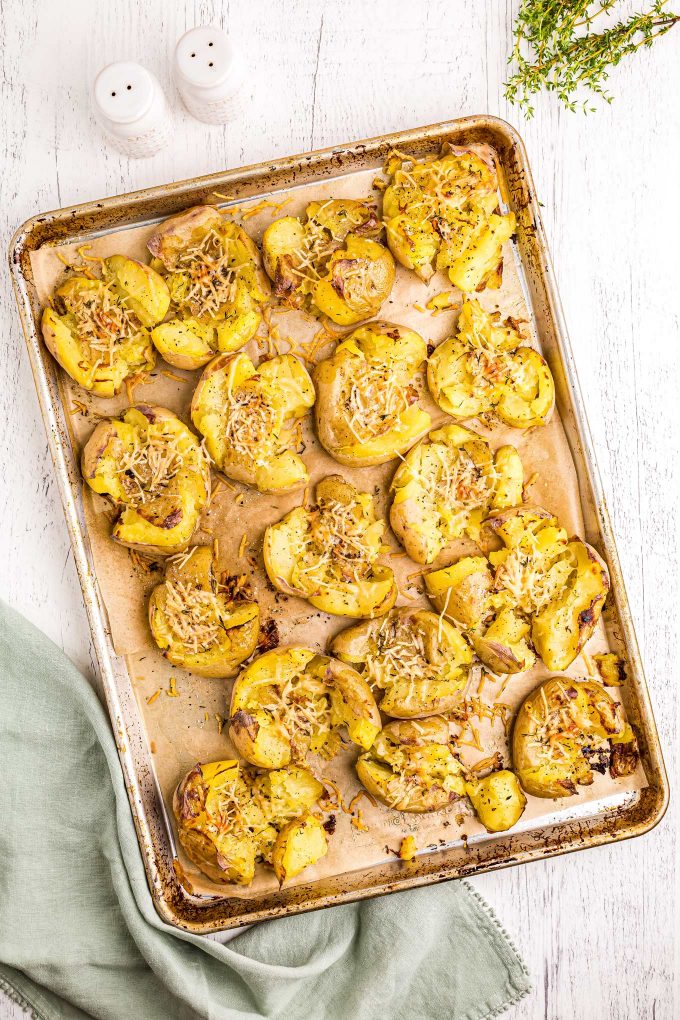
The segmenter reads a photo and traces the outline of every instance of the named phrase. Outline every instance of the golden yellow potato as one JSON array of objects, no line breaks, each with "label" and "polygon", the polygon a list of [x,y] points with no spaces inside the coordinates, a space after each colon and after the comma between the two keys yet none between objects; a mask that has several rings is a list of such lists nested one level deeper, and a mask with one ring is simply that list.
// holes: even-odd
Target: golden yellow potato
[{"label": "golden yellow potato", "polygon": [[532,638],[535,648],[550,670],[564,670],[579,654],[592,634],[600,615],[609,590],[610,584],[607,566],[597,552],[590,546],[576,538],[568,543],[565,557],[571,568],[569,579],[560,592],[538,612],[534,616],[532,626]]},{"label": "golden yellow potato", "polygon": [[618,655],[612,651],[593,656],[594,661],[599,675],[605,687],[616,686],[621,686],[625,683],[626,677],[626,666],[624,660]]},{"label": "golden yellow potato", "polygon": [[201,512],[208,504],[211,491],[210,466],[199,441],[183,422],[167,409],[140,404],[127,410],[120,419],[103,419],[95,429],[82,452],[82,472],[86,482],[94,491],[107,497],[120,511],[112,532],[113,539],[123,545],[145,552],[166,555],[185,551],[198,524]]},{"label": "golden yellow potato", "polygon": [[152,333],[153,344],[167,362],[182,369],[202,368],[216,353],[237,351],[255,335],[262,318],[261,309],[269,297],[269,284],[262,267],[258,248],[246,232],[225,214],[210,206],[197,206],[165,221],[149,240],[148,247],[167,282],[171,300],[169,320],[156,326]]},{"label": "golden yellow potato", "polygon": [[530,642],[530,624],[515,608],[506,607],[495,610],[479,632],[471,632],[468,636],[480,660],[494,673],[511,673],[522,672],[534,666],[536,657]]},{"label": "golden yellow potato", "polygon": [[426,589],[429,598],[444,617],[470,629],[480,623],[488,610],[488,601],[492,592],[493,576],[488,562],[484,556],[468,556],[447,567],[424,574]]},{"label": "golden yellow potato", "polygon": [[263,492],[287,492],[305,485],[308,480],[307,468],[295,449],[294,425],[312,407],[315,397],[314,388],[308,373],[299,361],[288,353],[263,362],[256,368],[246,353],[219,355],[205,368],[194,394],[191,406],[192,421],[205,440],[208,452],[217,468],[227,477],[253,486]]},{"label": "golden yellow potato", "polygon": [[352,325],[376,315],[391,292],[395,277],[394,261],[389,251],[381,243],[349,234],[341,248],[333,252],[325,268],[325,274],[315,283],[311,295],[313,305],[334,322],[343,325]]},{"label": "golden yellow potato", "polygon": [[624,717],[622,706],[614,701],[603,687],[595,681],[576,681],[566,676],[555,676],[544,681],[525,699],[514,721],[512,744],[513,767],[525,792],[537,797],[555,798],[573,795],[578,785],[590,785],[594,781],[593,770],[604,773],[608,767],[614,776],[630,773],[617,771],[612,749],[619,746],[626,751],[616,761],[626,760],[632,772],[637,764],[637,754],[633,732]]},{"label": "golden yellow potato", "polygon": [[530,624],[514,608],[504,605],[504,597],[495,592],[493,574],[485,556],[465,557],[448,567],[424,575],[427,594],[438,611],[445,618],[460,626],[482,662],[494,673],[517,673],[529,668],[535,663],[535,655],[529,644]]},{"label": "golden yellow potato", "polygon": [[570,538],[554,516],[538,507],[517,507],[493,512],[483,523],[503,541],[503,548],[489,552],[489,557],[466,557],[451,566],[425,575],[426,589],[436,608],[447,618],[461,625],[479,657],[493,672],[510,673],[523,671],[533,665],[535,651],[550,669],[565,669],[582,650],[598,622],[609,587],[608,569],[596,552],[578,538]]},{"label": "golden yellow potato", "polygon": [[380,702],[380,711],[397,718],[416,718],[452,711],[459,706],[467,683],[473,652],[458,630],[446,620],[427,610],[402,607],[393,609],[383,617],[354,625],[339,633],[331,642],[330,651],[344,661],[350,663],[363,675],[370,685],[383,693]]},{"label": "golden yellow potato", "polygon": [[408,835],[402,839],[399,851],[399,858],[406,862],[412,861],[416,858],[418,850],[414,835]]},{"label": "golden yellow potato", "polygon": [[394,810],[419,813],[442,809],[465,796],[464,770],[450,742],[448,722],[442,716],[434,716],[417,722],[403,721],[390,723],[379,733],[371,749],[359,757],[356,764],[357,775],[367,791]]},{"label": "golden yellow potato", "polygon": [[513,234],[516,226],[514,213],[499,215],[498,182],[493,161],[465,148],[451,147],[443,157],[417,161],[392,153],[385,168],[392,181],[382,197],[388,246],[398,261],[427,281],[436,270],[447,271],[450,281],[462,291],[469,292],[499,288],[502,280],[503,246]]},{"label": "golden yellow potato", "polygon": [[379,616],[392,608],[398,594],[393,570],[377,563],[385,522],[375,517],[372,495],[358,491],[340,476],[334,475],[321,479],[316,488],[316,505],[309,509],[299,505],[265,531],[263,550],[265,567],[270,580],[279,591],[304,598],[318,609],[335,615],[365,618]]},{"label": "golden yellow potato", "polygon": [[493,772],[483,778],[467,781],[464,787],[480,822],[491,832],[501,832],[509,829],[516,824],[523,813],[526,803],[526,799],[515,774],[509,770],[505,769]]},{"label": "golden yellow potato", "polygon": [[563,670],[577,657],[590,637],[600,617],[610,584],[606,565],[594,549],[576,537],[569,539],[555,518],[540,508],[520,508],[493,513],[486,523],[503,540],[505,548],[488,556],[495,569],[495,587],[503,593],[507,593],[516,607],[531,617],[531,637],[535,650],[550,670]]},{"label": "golden yellow potato", "polygon": [[262,242],[265,268],[273,282],[276,296],[294,307],[302,307],[324,314],[340,325],[350,325],[374,316],[391,291],[395,275],[394,262],[388,250],[376,240],[382,232],[382,225],[377,216],[375,205],[366,200],[330,200],[323,203],[313,202],[306,208],[306,222],[290,216],[277,219],[265,231]]},{"label": "golden yellow potato", "polygon": [[435,349],[428,362],[428,385],[434,399],[443,411],[460,420],[491,413],[510,426],[525,429],[545,423],[553,409],[555,395],[553,378],[547,363],[537,351],[525,345],[514,321],[509,318],[501,323],[499,313],[487,313],[475,299],[464,303],[458,322],[458,332]]},{"label": "golden yellow potato", "polygon": [[502,446],[493,454],[488,443],[475,433],[458,425],[447,425],[432,432],[408,452],[395,474],[391,484],[393,500],[390,512],[390,522],[393,530],[411,558],[419,563],[431,564],[451,541],[465,535],[478,542],[482,523],[490,511],[517,505],[522,501],[523,469],[519,455],[513,446]]},{"label": "golden yellow potato", "polygon": [[[304,859],[303,868],[313,863],[326,852],[325,837],[322,843],[316,830],[310,826],[308,840],[288,829],[289,822],[306,817],[323,792],[323,785],[304,769],[285,769],[259,774],[253,770],[243,768],[237,760],[226,760],[197,765],[182,779],[174,793],[173,808],[180,843],[191,861],[212,880],[220,884],[233,883],[249,886],[254,876],[256,863],[260,861],[270,864],[276,859],[279,872],[285,863],[293,868]],[[290,871],[283,877],[293,877]]]},{"label": "golden yellow potato", "polygon": [[189,551],[166,561],[165,581],[154,588],[149,602],[149,623],[155,642],[169,661],[201,676],[220,678],[235,676],[240,664],[252,654],[257,646],[259,633],[259,608],[256,602],[234,598],[216,575],[212,549],[208,547],[194,547]]},{"label": "golden yellow potato", "polygon": [[163,278],[150,267],[120,255],[114,255],[101,262],[101,279],[91,279],[85,276],[73,275],[55,291],[53,306],[45,309],[42,318],[42,332],[47,347],[68,375],[86,389],[101,397],[111,397],[118,393],[126,380],[150,372],[156,363],[149,330],[165,316],[171,298]]},{"label": "golden yellow potato", "polygon": [[294,877],[326,855],[328,848],[326,834],[320,819],[310,813],[306,814],[290,822],[281,829],[272,853],[272,866],[280,883]]},{"label": "golden yellow potato", "polygon": [[341,731],[346,728],[350,740],[365,749],[369,748],[381,727],[380,715],[368,684],[357,672],[338,660],[303,647],[288,647],[271,650],[256,658],[237,678],[232,689],[230,737],[239,752],[247,761],[264,768],[281,768],[293,761],[303,761],[309,751],[331,760],[341,747]]},{"label": "golden yellow potato", "polygon": [[416,332],[391,323],[376,321],[359,328],[338,345],[332,356],[320,362],[313,373],[317,396],[315,412],[318,437],[325,449],[341,464],[363,466],[384,463],[409,449],[430,427],[431,418],[418,404],[417,372],[428,356],[426,343]]}]

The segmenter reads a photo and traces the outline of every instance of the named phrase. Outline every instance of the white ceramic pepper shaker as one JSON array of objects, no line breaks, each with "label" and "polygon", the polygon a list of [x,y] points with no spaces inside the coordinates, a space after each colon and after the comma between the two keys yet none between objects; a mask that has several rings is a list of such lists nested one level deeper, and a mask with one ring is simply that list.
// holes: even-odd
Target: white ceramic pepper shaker
[{"label": "white ceramic pepper shaker", "polygon": [[171,125],[165,96],[157,79],[144,66],[131,62],[116,62],[106,66],[98,74],[92,90],[92,103],[96,118],[111,144],[128,156],[138,158],[151,156],[168,144],[171,138]]},{"label": "white ceramic pepper shaker", "polygon": [[239,117],[243,110],[243,86],[245,78],[245,66],[241,55],[222,30],[212,26],[204,26],[191,29],[181,37],[176,46],[173,65],[176,84],[183,102],[190,114],[205,123],[218,124],[225,123]]}]

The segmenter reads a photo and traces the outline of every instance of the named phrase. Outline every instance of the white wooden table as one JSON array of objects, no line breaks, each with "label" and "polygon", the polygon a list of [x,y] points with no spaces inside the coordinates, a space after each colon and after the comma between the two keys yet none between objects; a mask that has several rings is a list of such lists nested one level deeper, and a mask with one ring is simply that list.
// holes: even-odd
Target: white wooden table
[{"label": "white wooden table", "polygon": [[[514,3],[476,0],[336,0],[324,3],[311,0],[144,0],[68,0],[5,0],[0,17],[2,141],[0,145],[0,228],[4,247],[17,224],[37,211],[355,139],[485,111],[516,123],[527,144],[585,395],[672,783],[677,777],[678,671],[674,653],[680,592],[679,499],[679,294],[680,29],[611,74],[615,103],[588,117],[566,113],[550,97],[537,100],[535,118],[527,124],[502,98]],[[509,1016],[589,1020],[669,1020],[680,1015],[676,812],[672,809],[657,830],[638,840],[479,878],[475,883],[510,931],[534,977],[534,992]],[[0,494],[0,594],[47,632],[85,671],[93,672],[86,621],[7,272],[1,278],[2,316]],[[190,120],[179,107],[167,74],[174,41],[188,26],[213,22],[228,26],[249,50],[251,92],[247,116],[235,126],[211,129]],[[175,105],[176,144],[149,161],[131,162],[105,147],[87,106],[87,83],[103,63],[124,57],[142,61],[160,77]],[[0,1016],[20,1015],[8,1001],[0,1004]]]}]

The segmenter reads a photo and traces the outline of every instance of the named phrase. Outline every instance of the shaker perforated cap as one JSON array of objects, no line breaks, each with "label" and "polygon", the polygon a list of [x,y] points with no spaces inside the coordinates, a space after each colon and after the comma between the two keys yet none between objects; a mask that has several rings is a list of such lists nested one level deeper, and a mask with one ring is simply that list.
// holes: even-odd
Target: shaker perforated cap
[{"label": "shaker perforated cap", "polygon": [[186,108],[197,119],[209,124],[224,124],[242,114],[244,109],[244,82],[246,69],[242,54],[222,30],[213,26],[204,26],[191,29],[181,37],[176,46],[173,65],[176,86]]},{"label": "shaker perforated cap", "polygon": [[130,62],[118,62],[107,65],[98,73],[93,90],[93,99],[98,112],[111,123],[118,124],[128,124],[138,120],[149,111],[154,101],[156,86],[155,78],[141,65]]},{"label": "shaker perforated cap", "polygon": [[174,65],[176,74],[186,83],[200,89],[208,89],[221,84],[232,73],[235,56],[233,47],[223,30],[210,26],[200,26],[189,31],[181,37],[177,44]]},{"label": "shaker perforated cap", "polygon": [[107,65],[99,72],[93,84],[91,98],[95,117],[109,142],[125,155],[135,158],[144,158],[152,155],[169,143],[171,136],[171,126],[166,101],[161,87],[154,75],[141,65],[130,62],[118,62]]}]

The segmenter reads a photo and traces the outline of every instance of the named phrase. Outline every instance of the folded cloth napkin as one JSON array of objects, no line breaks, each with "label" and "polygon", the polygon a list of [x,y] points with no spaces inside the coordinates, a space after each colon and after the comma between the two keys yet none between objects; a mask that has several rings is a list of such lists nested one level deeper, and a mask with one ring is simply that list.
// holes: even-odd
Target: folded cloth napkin
[{"label": "folded cloth napkin", "polygon": [[466,1020],[495,1016],[523,997],[530,987],[525,967],[488,907],[464,882],[453,882],[255,925],[226,944],[173,929],[158,917],[149,894],[110,725],[93,690],[59,648],[11,609],[0,602],[0,758],[3,768],[0,804],[0,987],[40,1018],[93,1016],[103,1018],[145,1020],[203,1017],[224,1020],[267,1017],[305,1020],[390,1018]]}]

